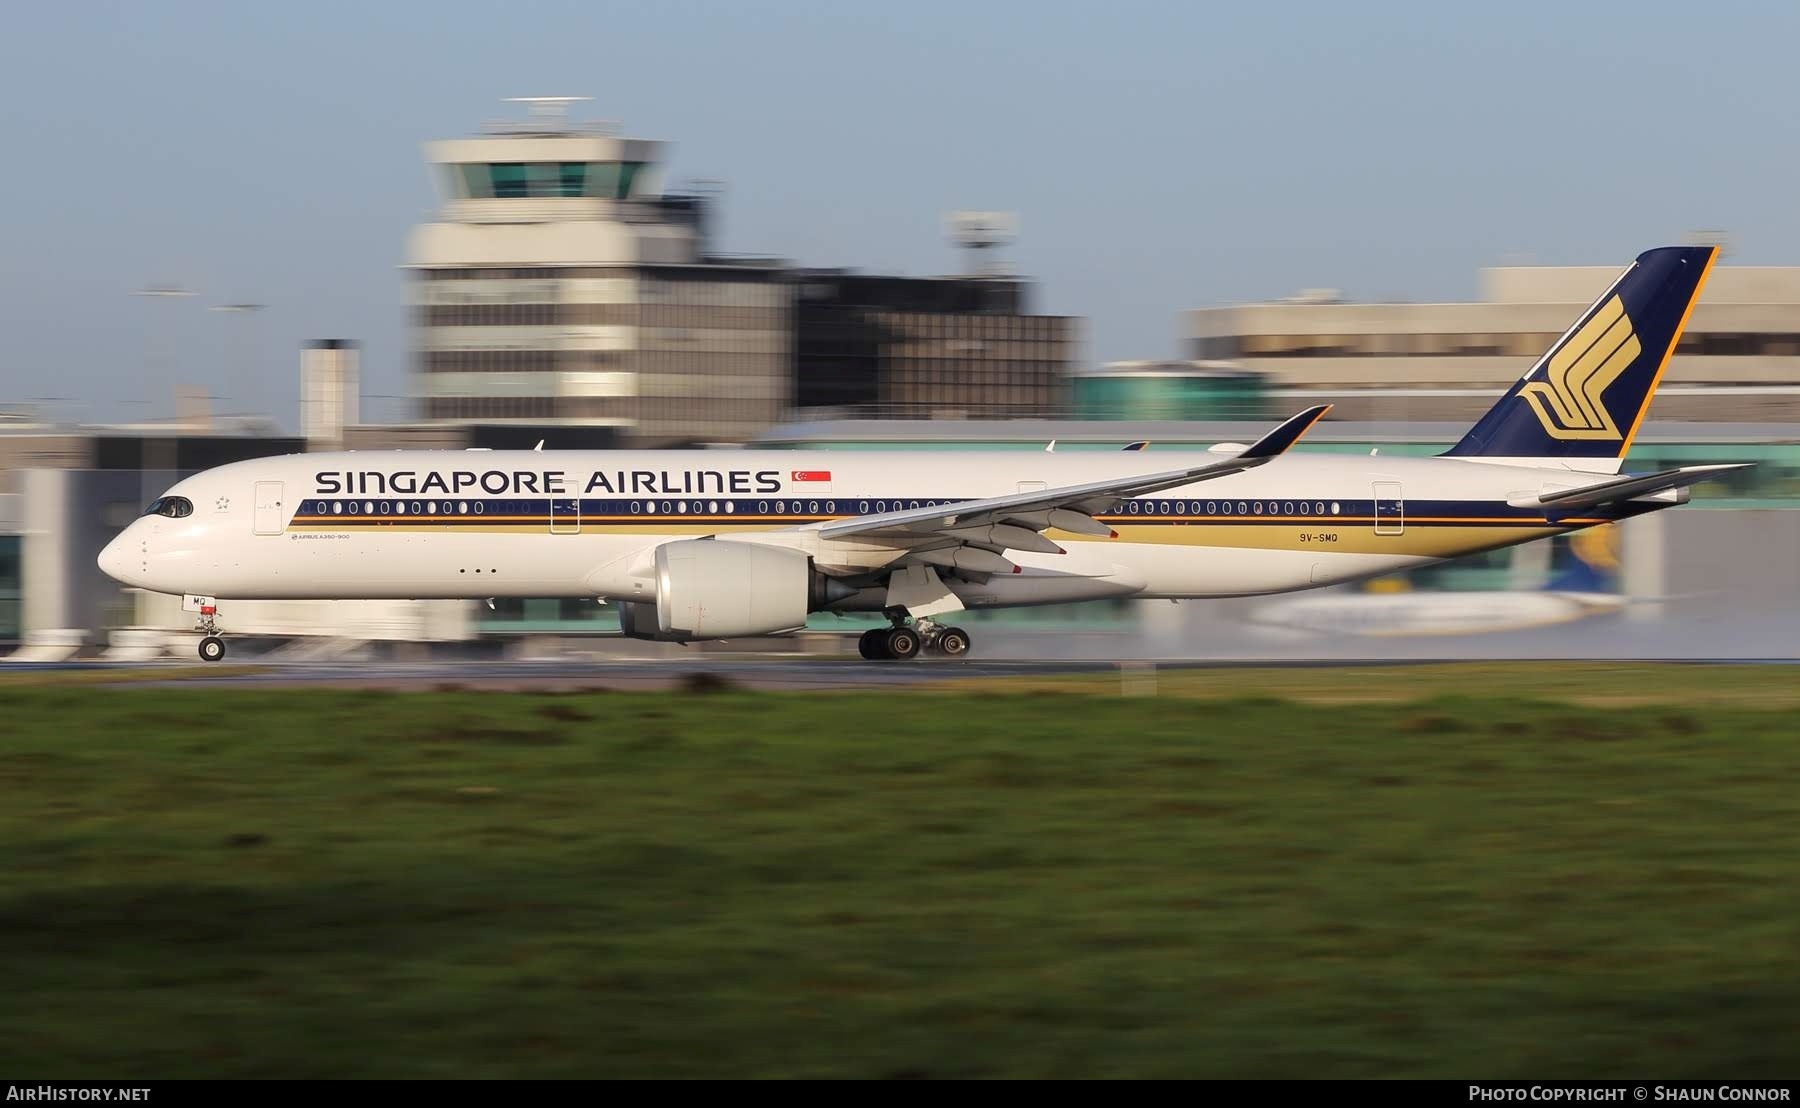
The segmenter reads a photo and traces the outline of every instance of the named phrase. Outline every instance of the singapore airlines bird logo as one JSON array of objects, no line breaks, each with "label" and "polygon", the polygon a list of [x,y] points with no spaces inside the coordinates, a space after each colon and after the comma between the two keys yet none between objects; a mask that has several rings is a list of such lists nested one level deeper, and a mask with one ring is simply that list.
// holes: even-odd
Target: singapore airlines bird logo
[{"label": "singapore airlines bird logo", "polygon": [[1642,349],[1620,299],[1615,295],[1552,357],[1542,381],[1530,382],[1520,391],[1523,398],[1530,404],[1548,436],[1561,440],[1622,438],[1621,432],[1600,399],[1603,393],[1639,355]]}]

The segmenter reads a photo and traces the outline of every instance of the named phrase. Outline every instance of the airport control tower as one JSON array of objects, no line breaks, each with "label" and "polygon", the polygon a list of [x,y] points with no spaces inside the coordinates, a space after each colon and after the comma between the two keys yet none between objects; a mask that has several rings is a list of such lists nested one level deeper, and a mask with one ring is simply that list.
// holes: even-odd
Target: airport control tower
[{"label": "airport control tower", "polygon": [[415,227],[408,248],[415,330],[415,393],[424,419],[464,422],[557,422],[616,427],[625,443],[648,446],[709,441],[744,441],[782,419],[791,398],[790,289],[776,260],[717,257],[709,248],[707,195],[661,192],[661,142],[618,137],[609,126],[568,121],[571,98],[522,98],[526,117],[486,128],[479,136],[431,143],[426,148],[444,198],[438,221]]}]

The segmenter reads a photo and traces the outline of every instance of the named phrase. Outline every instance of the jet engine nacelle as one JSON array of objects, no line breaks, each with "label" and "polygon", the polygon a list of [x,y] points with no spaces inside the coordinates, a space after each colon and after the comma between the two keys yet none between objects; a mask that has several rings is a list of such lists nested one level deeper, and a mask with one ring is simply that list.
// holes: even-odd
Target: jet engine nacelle
[{"label": "jet engine nacelle", "polygon": [[656,601],[620,604],[621,629],[627,637],[679,642],[784,634],[804,629],[809,612],[856,591],[816,571],[807,553],[783,547],[725,540],[695,539],[662,544],[655,551]]}]

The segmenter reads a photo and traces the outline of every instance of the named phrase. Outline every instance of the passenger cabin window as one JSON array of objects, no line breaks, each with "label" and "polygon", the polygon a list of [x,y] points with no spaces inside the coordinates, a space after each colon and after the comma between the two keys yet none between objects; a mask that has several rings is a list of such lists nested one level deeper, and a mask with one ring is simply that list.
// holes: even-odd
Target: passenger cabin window
[{"label": "passenger cabin window", "polygon": [[193,509],[191,501],[183,497],[164,497],[156,500],[150,504],[143,514],[147,515],[159,515],[171,518],[181,518],[190,515]]}]

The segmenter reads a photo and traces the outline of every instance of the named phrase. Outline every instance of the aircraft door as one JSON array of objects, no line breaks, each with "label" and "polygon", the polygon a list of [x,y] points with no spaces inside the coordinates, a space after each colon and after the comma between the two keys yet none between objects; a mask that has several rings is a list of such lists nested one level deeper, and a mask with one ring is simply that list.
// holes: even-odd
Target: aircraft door
[{"label": "aircraft door", "polygon": [[1375,482],[1373,487],[1374,493],[1374,532],[1378,535],[1401,535],[1404,530],[1404,503],[1401,484],[1397,482]]},{"label": "aircraft door", "polygon": [[279,535],[284,530],[286,514],[283,508],[283,481],[261,481],[255,483],[254,498],[254,533],[260,535]]},{"label": "aircraft door", "polygon": [[579,534],[581,519],[580,502],[578,498],[564,497],[552,498],[550,529],[552,534]]}]

